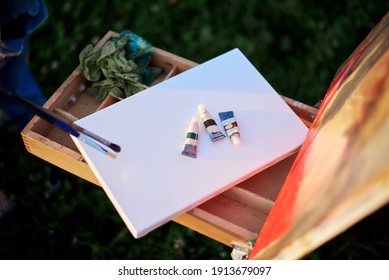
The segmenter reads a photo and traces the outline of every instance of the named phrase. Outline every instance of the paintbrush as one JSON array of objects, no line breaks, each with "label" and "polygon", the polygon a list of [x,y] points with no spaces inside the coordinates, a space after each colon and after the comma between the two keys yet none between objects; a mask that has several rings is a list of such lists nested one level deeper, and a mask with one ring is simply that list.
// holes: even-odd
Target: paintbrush
[{"label": "paintbrush", "polygon": [[53,124],[62,130],[72,135],[96,149],[105,154],[109,156],[114,157],[114,155],[106,149],[100,146],[99,144],[92,140],[93,139],[104,145],[108,147],[115,152],[119,153],[121,149],[119,145],[113,143],[95,134],[88,130],[81,127],[53,112],[45,108],[40,106],[21,96],[16,93],[6,89],[0,86],[0,94],[34,114],[39,116],[50,123]]}]

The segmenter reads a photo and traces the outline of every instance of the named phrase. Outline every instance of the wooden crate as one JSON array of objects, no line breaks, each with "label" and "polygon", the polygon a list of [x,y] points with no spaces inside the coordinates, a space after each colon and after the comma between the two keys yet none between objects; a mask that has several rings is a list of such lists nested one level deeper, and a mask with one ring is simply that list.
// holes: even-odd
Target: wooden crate
[{"label": "wooden crate", "polygon": [[[232,241],[245,241],[258,235],[296,156],[292,155],[287,158],[219,195],[184,214],[174,219],[174,221],[227,245],[231,246]],[[68,134],[55,127],[38,117],[34,117],[21,133],[27,150],[31,153],[94,184],[99,185],[98,181],[90,168]],[[87,93],[85,91],[86,80],[81,75],[77,67],[46,103],[44,107],[55,111],[66,112],[69,118],[79,119],[114,103],[116,99],[108,98],[100,103]],[[156,48],[151,63],[164,69],[164,74],[157,79],[156,83],[162,81],[196,66],[196,63],[160,49]],[[310,125],[317,111],[316,109],[289,98],[283,97],[286,102],[306,124]],[[117,33],[109,31],[96,46],[97,49]]]}]

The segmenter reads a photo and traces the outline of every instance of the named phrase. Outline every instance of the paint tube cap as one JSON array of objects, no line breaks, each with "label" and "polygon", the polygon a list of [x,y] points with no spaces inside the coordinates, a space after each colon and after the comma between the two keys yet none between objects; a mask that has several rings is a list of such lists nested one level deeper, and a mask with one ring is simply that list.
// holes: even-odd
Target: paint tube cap
[{"label": "paint tube cap", "polygon": [[190,123],[193,125],[197,124],[197,118],[196,117],[192,117]]},{"label": "paint tube cap", "polygon": [[239,134],[236,133],[236,134],[231,135],[230,139],[232,140],[233,144],[235,147],[239,147],[241,146],[241,142]]},{"label": "paint tube cap", "polygon": [[204,104],[199,104],[198,107],[198,109],[200,113],[201,114],[207,111],[207,110]]}]

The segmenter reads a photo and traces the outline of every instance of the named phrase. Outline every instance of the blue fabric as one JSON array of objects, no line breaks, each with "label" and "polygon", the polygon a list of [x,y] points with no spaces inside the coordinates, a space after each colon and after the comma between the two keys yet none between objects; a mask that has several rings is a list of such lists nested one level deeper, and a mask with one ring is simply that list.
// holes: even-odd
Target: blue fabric
[{"label": "blue fabric", "polygon": [[43,0],[0,0],[0,25],[4,24],[12,20],[20,20],[24,27],[27,35],[31,34],[34,31],[46,20],[47,16],[47,8]]},{"label": "blue fabric", "polygon": [[[28,66],[27,61],[29,50],[29,35],[39,27],[47,19],[47,9],[43,0],[0,0],[0,27],[6,25],[9,21],[17,22],[18,26],[22,27],[24,31],[24,37],[2,40],[6,47],[2,52],[21,51],[19,56],[7,58],[0,62],[0,86],[14,91],[39,105],[43,105],[46,100],[42,93],[40,88],[35,80],[31,71]],[[7,101],[0,98],[0,108],[14,124],[21,128],[27,123],[32,116],[22,108]]]}]

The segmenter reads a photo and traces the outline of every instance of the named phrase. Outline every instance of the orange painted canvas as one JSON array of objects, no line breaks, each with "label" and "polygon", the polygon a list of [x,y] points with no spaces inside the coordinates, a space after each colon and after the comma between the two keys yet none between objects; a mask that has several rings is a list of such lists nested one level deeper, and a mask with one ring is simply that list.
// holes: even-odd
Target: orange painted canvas
[{"label": "orange painted canvas", "polygon": [[372,31],[339,70],[322,103],[317,115],[265,223],[249,256],[250,259],[299,259],[389,202],[389,12]]}]

